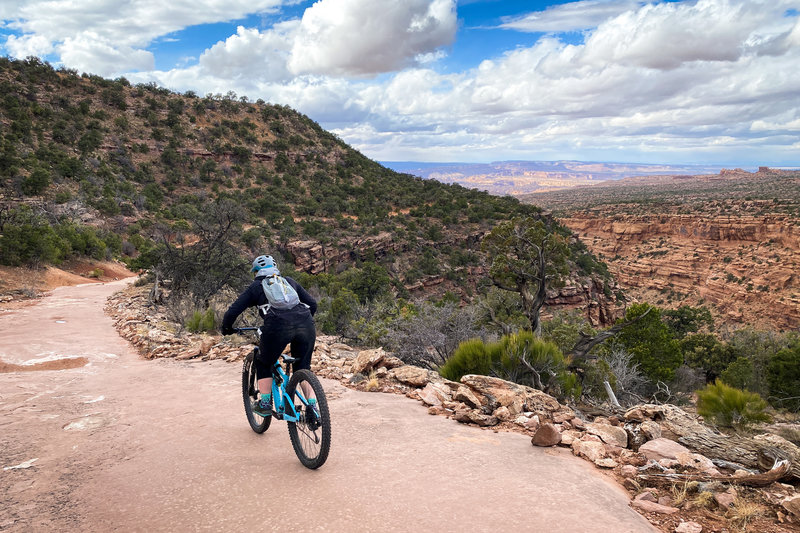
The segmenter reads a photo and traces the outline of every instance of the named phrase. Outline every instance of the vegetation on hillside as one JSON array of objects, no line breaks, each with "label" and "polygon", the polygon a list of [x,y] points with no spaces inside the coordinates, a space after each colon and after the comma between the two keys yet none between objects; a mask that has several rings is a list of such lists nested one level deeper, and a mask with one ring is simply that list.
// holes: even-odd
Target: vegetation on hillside
[{"label": "vegetation on hillside", "polygon": [[[364,157],[308,118],[288,108],[230,94],[199,97],[193,93],[177,94],[151,84],[133,86],[123,78],[112,80],[58,69],[32,58],[25,61],[0,60],[0,123],[0,183],[5,217],[16,220],[23,216],[20,200],[34,209],[36,215],[25,220],[32,237],[3,233],[3,248],[21,248],[48,233],[48,224],[78,221],[105,228],[121,237],[122,246],[108,246],[110,255],[119,255],[134,267],[152,267],[153,256],[145,252],[157,244],[169,245],[192,233],[192,222],[209,203],[230,202],[239,207],[237,244],[242,253],[268,249],[288,254],[286,246],[292,240],[311,240],[323,246],[331,257],[344,257],[345,265],[377,258],[397,277],[407,281],[438,273],[462,278],[458,268],[471,260],[465,240],[491,228],[495,222],[517,215],[537,215],[538,209],[513,200],[393,172]],[[353,241],[386,231],[392,234],[399,263],[390,255],[372,259],[369,249],[353,250]],[[4,254],[0,260],[7,264],[28,263],[33,253]]]}]

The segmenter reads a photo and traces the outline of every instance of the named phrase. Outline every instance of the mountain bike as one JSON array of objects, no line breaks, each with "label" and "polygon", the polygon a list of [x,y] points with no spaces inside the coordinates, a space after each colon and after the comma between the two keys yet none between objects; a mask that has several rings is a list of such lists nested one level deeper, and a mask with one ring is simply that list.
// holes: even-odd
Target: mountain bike
[{"label": "mountain bike", "polygon": [[[254,432],[262,434],[269,428],[272,418],[286,421],[293,448],[301,463],[308,468],[317,469],[325,463],[329,452],[331,435],[330,416],[326,397],[320,381],[310,370],[302,369],[291,373],[292,364],[298,360],[282,353],[272,368],[273,383],[272,387],[273,413],[272,417],[262,417],[253,411],[253,406],[259,399],[257,382],[262,376],[257,375],[255,360],[259,352],[258,344],[254,349],[244,360],[242,372],[242,389],[245,412],[250,426]],[[253,332],[260,340],[261,330],[256,327],[235,328],[236,333]],[[316,403],[308,402],[311,398],[316,398]]]}]

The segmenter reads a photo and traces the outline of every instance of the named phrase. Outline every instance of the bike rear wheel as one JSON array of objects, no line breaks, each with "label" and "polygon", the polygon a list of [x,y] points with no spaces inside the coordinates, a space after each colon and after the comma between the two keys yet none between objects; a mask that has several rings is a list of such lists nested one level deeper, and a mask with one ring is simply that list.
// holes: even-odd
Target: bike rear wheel
[{"label": "bike rear wheel", "polygon": [[269,428],[272,417],[263,417],[257,414],[253,410],[253,404],[259,400],[257,382],[258,378],[254,361],[255,355],[255,351],[249,354],[244,360],[242,372],[242,385],[243,401],[246,415],[251,428],[255,432],[260,434],[265,432]]},{"label": "bike rear wheel", "polygon": [[[331,431],[329,410],[326,397],[320,381],[310,370],[302,369],[292,374],[287,389],[287,393],[299,415],[299,420],[295,422],[288,422],[288,429],[293,448],[301,463],[308,468],[315,469],[323,465],[327,459],[330,447]],[[313,389],[313,397],[317,398],[316,409],[312,410],[303,403],[297,393],[302,392],[306,396],[304,389]],[[309,386],[303,388],[303,382]]]}]

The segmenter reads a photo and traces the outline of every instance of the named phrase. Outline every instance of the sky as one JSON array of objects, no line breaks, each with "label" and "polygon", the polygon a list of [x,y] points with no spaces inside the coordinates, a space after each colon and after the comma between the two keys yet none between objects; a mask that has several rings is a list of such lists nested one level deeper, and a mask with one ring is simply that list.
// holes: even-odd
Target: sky
[{"label": "sky", "polygon": [[682,0],[678,1],[588,0],[573,1],[499,0],[4,0],[0,1],[0,54],[18,58],[36,56],[57,66],[143,84],[152,82],[175,91],[246,96],[296,108],[371,158],[379,161],[482,162],[509,160],[571,160],[740,166],[800,166],[800,0]]}]

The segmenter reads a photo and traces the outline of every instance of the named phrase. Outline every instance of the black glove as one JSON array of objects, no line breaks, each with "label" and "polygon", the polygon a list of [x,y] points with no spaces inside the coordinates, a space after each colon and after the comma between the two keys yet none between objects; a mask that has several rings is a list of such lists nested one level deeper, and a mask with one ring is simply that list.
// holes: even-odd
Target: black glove
[{"label": "black glove", "polygon": [[236,333],[235,329],[230,326],[223,325],[221,329],[221,333],[224,335],[231,335],[235,333]]}]

